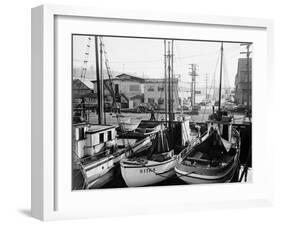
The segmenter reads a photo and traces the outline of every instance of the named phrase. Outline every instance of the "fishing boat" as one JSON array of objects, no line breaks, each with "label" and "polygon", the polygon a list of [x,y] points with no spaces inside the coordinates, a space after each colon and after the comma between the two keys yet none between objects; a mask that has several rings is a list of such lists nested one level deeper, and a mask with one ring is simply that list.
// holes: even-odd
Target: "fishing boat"
[{"label": "fishing boat", "polygon": [[123,178],[127,186],[134,187],[153,185],[163,181],[175,175],[174,168],[177,162],[177,154],[181,152],[184,147],[189,144],[191,139],[189,127],[189,121],[182,117],[175,121],[175,115],[173,109],[174,108],[173,91],[174,74],[173,69],[173,41],[168,41],[168,45],[166,45],[166,40],[164,40],[165,72],[164,86],[165,104],[165,120],[161,121],[156,120],[153,109],[151,112],[151,120],[141,121],[140,125],[129,135],[140,136],[151,136],[152,134],[156,134],[155,139],[151,147],[143,155],[132,158],[126,158],[120,161],[121,173]]},{"label": "fishing boat", "polygon": [[179,157],[178,162],[175,168],[176,173],[179,178],[189,184],[219,183],[230,182],[239,168],[240,142],[240,136],[237,130],[233,128],[231,122],[212,121],[207,124],[209,124],[208,131],[195,141],[193,145],[191,145],[183,151],[181,153]]},{"label": "fishing boat", "polygon": [[233,126],[233,117],[227,115],[227,112],[221,111],[221,89],[222,71],[223,49],[223,43],[221,43],[221,57],[220,80],[219,98],[218,111],[213,113],[210,118],[210,121],[207,122],[208,128],[206,132],[192,143],[191,145],[181,152],[175,170],[178,177],[182,180],[189,184],[218,183],[230,182],[239,170],[240,142],[240,134]]},{"label": "fishing boat", "polygon": [[87,189],[92,188],[97,188],[102,186],[111,180],[113,175],[114,161],[114,155],[112,154],[116,152],[116,126],[104,125],[98,125],[86,123],[73,124],[74,133],[73,131],[74,138],[73,141],[73,170],[75,171],[80,170],[83,177],[83,188]]},{"label": "fishing boat", "polygon": [[102,187],[113,179],[116,168],[123,158],[137,156],[152,146],[152,141],[155,137],[155,134],[150,136],[130,138],[118,138],[116,131],[116,126],[104,125],[96,125],[84,123],[74,125],[74,138],[73,148],[74,152],[73,157],[73,170],[75,171],[79,170],[81,173],[83,183],[82,188],[87,189],[98,188]]},{"label": "fishing boat", "polygon": [[169,178],[175,174],[174,169],[176,163],[177,157],[174,153],[174,150],[170,150],[169,147],[166,135],[166,131],[162,124],[162,128],[157,133],[152,145],[145,154],[137,157],[131,158],[126,158],[120,161],[121,172],[122,176],[125,182],[128,187],[135,187],[151,185],[158,183]]}]

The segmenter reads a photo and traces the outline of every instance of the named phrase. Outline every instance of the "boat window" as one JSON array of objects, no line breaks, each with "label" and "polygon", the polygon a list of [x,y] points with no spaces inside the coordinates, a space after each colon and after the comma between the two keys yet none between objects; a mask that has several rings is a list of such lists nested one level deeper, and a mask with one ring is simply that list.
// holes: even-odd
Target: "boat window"
[{"label": "boat window", "polygon": [[101,143],[105,142],[104,141],[104,133],[101,133],[99,134],[100,142]]},{"label": "boat window", "polygon": [[108,131],[108,140],[112,140],[112,131]]},{"label": "boat window", "polygon": [[85,139],[85,134],[83,126],[82,128],[80,128],[78,129],[79,133],[79,140]]}]

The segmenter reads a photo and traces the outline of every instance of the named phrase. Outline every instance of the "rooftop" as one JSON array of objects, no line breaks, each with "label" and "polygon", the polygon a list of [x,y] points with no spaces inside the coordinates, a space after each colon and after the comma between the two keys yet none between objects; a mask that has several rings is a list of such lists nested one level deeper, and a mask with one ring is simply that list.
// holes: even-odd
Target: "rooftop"
[{"label": "rooftop", "polygon": [[[147,78],[149,79],[144,79],[144,83],[162,83],[166,80],[163,78]],[[174,77],[173,82],[177,82],[176,83],[179,81],[177,80],[179,79],[175,78]]]}]

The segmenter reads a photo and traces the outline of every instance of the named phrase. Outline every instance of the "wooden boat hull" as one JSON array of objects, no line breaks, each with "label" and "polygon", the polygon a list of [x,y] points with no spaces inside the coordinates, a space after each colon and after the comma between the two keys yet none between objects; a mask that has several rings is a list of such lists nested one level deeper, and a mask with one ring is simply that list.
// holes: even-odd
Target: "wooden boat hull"
[{"label": "wooden boat hull", "polygon": [[87,189],[94,188],[98,188],[102,186],[110,180],[108,179],[112,179],[111,175],[111,173],[113,177],[113,170],[115,166],[114,163],[114,158],[112,155],[95,161],[90,161],[89,159],[87,164],[81,164],[80,166],[82,174],[84,178],[84,182],[86,190]]},{"label": "wooden boat hull", "polygon": [[231,181],[235,174],[238,169],[238,161],[235,161],[231,166],[224,171],[219,174],[215,175],[209,175],[193,173],[192,171],[185,171],[178,168],[180,168],[178,164],[175,168],[175,170],[176,174],[178,178],[182,180],[188,184],[199,184],[218,183],[227,183]]},{"label": "wooden boat hull", "polygon": [[94,189],[103,187],[104,185],[108,183],[112,180],[113,180],[114,174],[114,167],[113,167],[110,169],[105,173],[101,175],[96,179],[89,184],[86,188],[89,189]]},{"label": "wooden boat hull", "polygon": [[167,179],[174,175],[175,175],[174,167],[175,167],[177,160],[177,158],[178,157],[174,156],[170,159],[162,162],[150,161],[144,164],[134,164],[133,161],[127,160],[121,161],[120,165],[121,169],[121,173],[123,178],[125,182],[128,187],[137,187],[150,185],[158,183]]}]

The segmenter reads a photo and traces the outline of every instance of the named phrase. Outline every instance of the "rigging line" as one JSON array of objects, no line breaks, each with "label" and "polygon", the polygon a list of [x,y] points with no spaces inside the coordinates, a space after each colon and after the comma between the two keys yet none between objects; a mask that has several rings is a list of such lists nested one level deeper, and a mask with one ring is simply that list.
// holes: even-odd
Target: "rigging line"
[{"label": "rigging line", "polygon": [[[91,43],[92,38],[90,37],[88,37],[88,39],[85,50],[84,54],[84,58],[80,71],[81,69],[80,77],[77,78],[82,82],[79,84],[79,88],[82,88],[83,86],[83,82],[85,81],[85,77],[87,72],[87,65],[90,51]],[[81,91],[82,90],[79,90],[79,94]],[[74,79],[74,76],[73,77]]]},{"label": "rigging line", "polygon": [[[134,61],[111,61],[111,64],[116,64],[123,63],[121,64],[125,63],[128,64],[133,63],[131,64],[136,63],[148,63],[161,62],[164,60],[162,59],[153,59],[155,60],[150,60]],[[211,51],[211,52],[200,54],[196,54],[188,56],[178,57],[173,58],[175,59],[181,60],[183,59],[187,59],[200,56],[207,56],[217,53],[217,51]],[[74,61],[76,61],[75,59]]]},{"label": "rigging line", "polygon": [[86,74],[87,70],[87,65],[89,57],[90,52],[91,42],[92,38],[90,37],[88,37],[88,39],[85,50],[84,54],[84,58],[83,63],[81,67],[81,73],[80,75],[82,82]]},{"label": "rigging line", "polygon": [[[105,47],[105,45],[102,37],[98,37],[100,38],[100,41],[103,47],[103,53],[105,60],[105,64],[108,76],[109,86],[109,90],[111,93],[113,101],[113,105],[117,110],[117,105],[115,97],[115,93],[113,89],[113,85],[111,75],[111,70],[109,66],[109,62],[107,54]],[[118,125],[120,125],[120,121],[119,116],[120,115],[116,114],[116,117]]]},{"label": "rigging line", "polygon": [[[160,94],[160,99],[162,99],[162,94],[163,94],[165,89],[164,89],[166,81],[165,80],[164,78],[162,84],[161,89],[162,87]],[[156,114],[157,121],[159,118],[160,113],[158,111]],[[164,106],[165,104],[165,99],[164,101]],[[158,90],[158,87],[157,88]]]},{"label": "rigging line", "polygon": [[227,68],[228,68],[227,66],[227,62],[225,58],[224,58],[223,62],[224,68],[223,66],[225,75],[224,78],[224,85],[226,90],[230,89],[231,87],[229,80],[229,76]]},{"label": "rigging line", "polygon": [[[178,53],[173,55],[177,55],[180,57],[174,57],[174,66],[176,63],[175,61],[178,59],[179,62],[182,63],[182,57],[181,59],[180,55],[181,57],[180,48],[176,48],[178,47],[178,43],[176,42],[174,42],[174,46],[175,50],[174,52]],[[178,88],[180,83],[184,83],[187,84],[187,82],[185,83],[184,81],[180,81],[180,77],[181,78],[180,76],[178,79],[178,83],[177,83],[178,85],[176,87],[177,91],[176,89],[176,93],[178,93],[178,99],[179,97],[179,93]],[[183,104],[184,103],[181,103],[181,107]],[[174,72],[175,72],[175,68],[174,67]],[[173,73],[175,74],[177,73]],[[181,73],[180,75],[181,77]],[[181,101],[183,101],[182,99]]]},{"label": "rigging line", "polygon": [[[105,60],[105,64],[108,76],[109,82],[109,88],[112,95],[113,102],[113,106],[117,109],[117,102],[115,97],[115,93],[113,89],[113,85],[111,75],[111,69],[109,65],[109,62],[107,53],[104,42],[102,37],[100,35],[100,40],[102,44],[103,48],[103,53]],[[116,118],[118,125],[121,129],[122,127],[120,117],[120,116],[117,112],[116,114]],[[126,150],[131,151],[133,150],[133,149],[129,141],[127,144],[128,149]],[[121,99],[122,98],[120,94],[119,93],[120,97],[120,106],[122,102]],[[125,139],[123,139],[123,144],[125,147]],[[127,138],[127,142],[130,139],[128,138]]]},{"label": "rigging line", "polygon": [[[210,87],[209,86],[209,91],[207,91],[207,95],[210,95],[212,89],[214,86],[214,91],[215,89],[215,79],[218,65],[220,57],[220,54],[218,54],[218,57],[215,65],[215,69],[213,75],[213,80]],[[204,106],[204,110],[202,116],[202,120],[205,119],[203,118],[206,112],[207,106]]]},{"label": "rigging line", "polygon": [[[216,76],[217,76],[215,73],[214,78],[214,82],[213,80],[214,86],[213,95],[213,99],[217,100],[216,99]],[[221,50],[219,50],[218,59],[217,63],[218,65],[218,63],[220,59],[220,55],[221,51],[220,53]],[[217,68],[217,64],[216,66]]]}]

